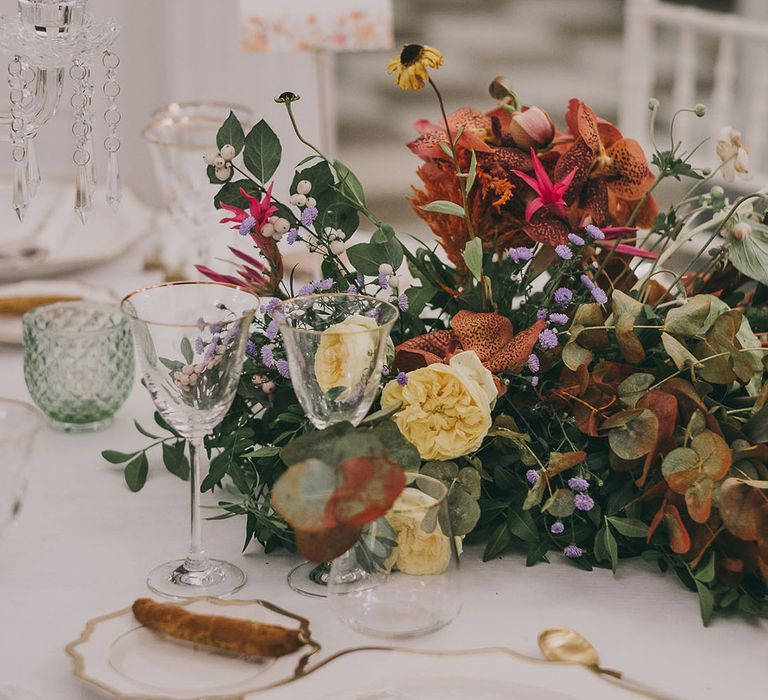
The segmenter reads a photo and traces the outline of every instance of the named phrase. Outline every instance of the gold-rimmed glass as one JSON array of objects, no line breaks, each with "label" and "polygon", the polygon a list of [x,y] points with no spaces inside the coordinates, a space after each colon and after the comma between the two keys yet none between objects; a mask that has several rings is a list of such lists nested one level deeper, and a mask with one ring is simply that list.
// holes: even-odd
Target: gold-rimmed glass
[{"label": "gold-rimmed glass", "polygon": [[180,282],[160,285],[135,291],[124,298],[120,306],[130,321],[145,385],[157,409],[170,426],[186,439],[190,455],[191,532],[189,553],[186,558],[162,564],[150,572],[147,582],[150,589],[161,595],[180,598],[202,595],[221,596],[230,594],[245,585],[245,574],[233,564],[207,557],[203,547],[200,514],[201,459],[204,448],[204,439],[224,417],[231,405],[240,379],[249,331],[259,299],[239,287],[211,282]]},{"label": "gold-rimmed glass", "polygon": [[[399,315],[397,308],[385,301],[370,296],[339,293],[308,295],[288,300],[282,303],[280,328],[286,350],[293,388],[305,413],[316,428],[322,429],[343,421],[358,425],[368,412],[379,390],[391,330]],[[288,584],[298,593],[313,597],[327,597],[328,564],[316,565],[309,561],[294,568],[288,575]]]},{"label": "gold-rimmed glass", "polygon": [[[237,115],[247,133],[250,128],[254,117],[252,110],[239,104],[213,101],[172,102],[154,110],[147,125],[142,129],[142,135],[148,146],[155,173],[165,205],[177,230],[169,255],[176,260],[184,260],[191,275],[193,263],[211,265],[211,239],[219,232],[221,213],[211,206],[210,199],[211,186],[203,159],[204,154],[216,151],[216,138],[218,131],[231,111]],[[187,245],[191,238],[193,246]]]},{"label": "gold-rimmed glass", "polygon": [[359,540],[352,548],[332,562],[328,579],[329,603],[340,620],[351,628],[367,635],[386,638],[407,638],[428,634],[446,625],[456,617],[462,607],[457,540],[453,537],[447,503],[448,489],[442,482],[424,475],[409,472],[405,489],[389,512],[383,517],[365,527]]}]

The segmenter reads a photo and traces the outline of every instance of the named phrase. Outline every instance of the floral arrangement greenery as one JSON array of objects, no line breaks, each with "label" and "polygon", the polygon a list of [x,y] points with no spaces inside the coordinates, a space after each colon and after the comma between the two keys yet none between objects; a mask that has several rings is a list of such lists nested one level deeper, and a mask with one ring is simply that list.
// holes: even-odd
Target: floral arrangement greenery
[{"label": "floral arrangement greenery", "polygon": [[[713,178],[748,177],[748,156],[737,131],[725,129],[715,147],[722,164],[712,172],[695,167],[691,156],[674,137],[675,120],[704,116],[703,105],[679,110],[672,122],[668,149],[656,147],[649,164],[641,147],[577,99],[568,103],[562,132],[541,108],[522,105],[504,78],[492,81],[490,111],[464,108],[449,114],[429,71],[442,65],[443,54],[427,46],[409,45],[388,64],[399,88],[435,90],[441,120],[419,120],[410,149],[422,160],[410,203],[435,234],[438,246],[407,246],[368,207],[362,185],[346,165],[325,155],[303,138],[294,115],[295,94],[280,95],[296,134],[311,152],[298,166],[283,201],[270,183],[281,158],[280,140],[263,120],[246,135],[234,114],[220,128],[216,152],[206,156],[216,206],[232,214],[223,219],[256,245],[253,256],[232,249],[238,260],[231,274],[200,268],[208,277],[245,286],[263,296],[262,314],[254,325],[238,394],[229,414],[206,443],[213,460],[203,490],[221,489],[221,517],[246,516],[245,547],[255,538],[268,550],[296,546],[293,531],[276,509],[295,526],[302,548],[320,560],[350,546],[363,524],[385,512],[402,486],[390,467],[419,470],[447,484],[453,532],[484,543],[486,561],[512,547],[523,550],[529,567],[560,553],[579,568],[618,567],[622,558],[638,556],[675,575],[698,596],[705,624],[715,610],[737,609],[746,614],[768,616],[768,388],[761,335],[768,333],[768,228],[766,197],[761,192],[731,200]],[[380,400],[364,423],[313,431],[297,400],[279,330],[283,299],[323,291],[374,295],[394,302],[402,313],[392,332],[394,351],[382,375]],[[284,271],[280,247],[302,245],[322,257],[322,278],[295,290],[292,271]],[[183,478],[188,472],[177,436],[156,416],[169,438],[136,427],[162,446],[165,467]],[[147,473],[146,449],[132,454],[105,452],[111,462],[125,463],[129,487],[141,489]],[[660,212],[652,194],[665,179],[690,182],[690,190],[669,210]],[[697,251],[671,272],[670,259],[686,244]],[[310,505],[309,492],[321,483],[329,498]],[[371,237],[349,245],[362,220]],[[344,346],[341,361],[354,359],[354,348]],[[327,548],[329,531],[340,536]]]}]

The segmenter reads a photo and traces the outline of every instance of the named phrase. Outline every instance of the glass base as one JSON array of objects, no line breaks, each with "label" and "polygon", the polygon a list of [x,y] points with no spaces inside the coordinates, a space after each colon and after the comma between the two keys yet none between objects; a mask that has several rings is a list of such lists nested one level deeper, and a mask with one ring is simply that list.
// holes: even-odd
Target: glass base
[{"label": "glass base", "polygon": [[[107,427],[112,424],[114,417],[110,417],[95,421],[84,423],[74,423],[49,419],[48,423],[52,429],[62,432],[73,433],[82,433],[99,431]],[[0,700],[3,700],[1,696]]]},{"label": "glass base", "polygon": [[324,598],[328,597],[327,586],[327,582],[330,571],[330,564],[317,564],[313,562],[307,561],[295,567],[288,575],[287,580],[289,585],[295,592],[309,597]]},{"label": "glass base", "polygon": [[8,686],[0,686],[0,700],[39,700],[39,697],[31,692],[20,688]]},{"label": "glass base", "polygon": [[162,564],[151,571],[147,579],[147,585],[151,591],[165,597],[174,598],[187,598],[199,596],[222,597],[230,595],[243,587],[246,581],[246,574],[235,565],[224,561],[213,559],[208,560],[209,567],[201,571],[190,571],[185,568],[186,560],[181,559]]}]

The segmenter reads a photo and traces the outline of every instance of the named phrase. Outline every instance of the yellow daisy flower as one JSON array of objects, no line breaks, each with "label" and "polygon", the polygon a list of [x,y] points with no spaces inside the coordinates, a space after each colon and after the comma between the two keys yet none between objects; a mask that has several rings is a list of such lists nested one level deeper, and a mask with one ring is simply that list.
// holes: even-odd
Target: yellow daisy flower
[{"label": "yellow daisy flower", "polygon": [[398,87],[404,90],[418,90],[424,87],[429,77],[427,68],[439,68],[443,63],[443,55],[439,50],[425,45],[415,44],[404,45],[401,53],[389,62],[387,69],[388,74],[394,73],[395,81]]}]

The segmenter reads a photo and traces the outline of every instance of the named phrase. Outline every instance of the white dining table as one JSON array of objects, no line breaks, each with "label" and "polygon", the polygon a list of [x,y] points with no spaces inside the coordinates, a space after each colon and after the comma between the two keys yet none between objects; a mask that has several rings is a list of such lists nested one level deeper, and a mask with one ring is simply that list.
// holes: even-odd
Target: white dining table
[{"label": "white dining table", "polygon": [[[138,597],[147,596],[146,573],[158,563],[184,555],[188,525],[188,486],[165,470],[158,454],[151,454],[150,476],[143,490],[134,494],[127,489],[120,466],[110,465],[99,456],[102,449],[133,450],[148,442],[133,427],[134,418],[149,427],[153,410],[149,396],[138,383],[109,428],[92,434],[64,434],[45,427],[38,437],[30,469],[29,489],[22,513],[0,545],[0,682],[29,688],[43,700],[93,700],[100,695],[74,678],[65,645],[78,637],[87,620],[128,606]],[[765,698],[768,685],[768,622],[736,616],[716,617],[707,629],[701,625],[697,596],[684,589],[672,574],[661,576],[654,565],[638,560],[622,562],[618,572],[578,570],[553,553],[551,563],[525,568],[523,554],[511,551],[485,564],[479,547],[468,547],[461,558],[464,609],[450,625],[432,635],[402,643],[413,648],[462,649],[500,645],[538,658],[537,635],[543,629],[555,626],[576,629],[596,646],[604,664],[671,696],[690,699]],[[300,558],[286,553],[265,554],[257,543],[241,553],[245,524],[239,519],[204,523],[207,551],[236,563],[246,571],[249,581],[236,597],[265,599],[310,619],[314,636],[323,644],[321,658],[341,648],[373,641],[342,625],[323,600],[301,597],[288,587],[285,576]],[[397,660],[383,666],[378,658],[362,655],[351,664],[329,665],[318,674],[253,697],[300,698],[342,697],[341,689],[372,681],[379,674],[398,674]],[[115,262],[77,275],[78,279],[108,286],[119,294],[156,280],[139,269],[149,241]],[[21,347],[0,346],[0,396],[29,400],[23,377]],[[606,683],[604,691],[590,692],[589,698],[615,698],[617,691]],[[568,689],[567,697],[584,698],[576,680]],[[525,671],[515,670],[516,681],[525,682]],[[463,660],[457,657],[454,671],[461,674]],[[413,667],[403,663],[403,674]]]}]

